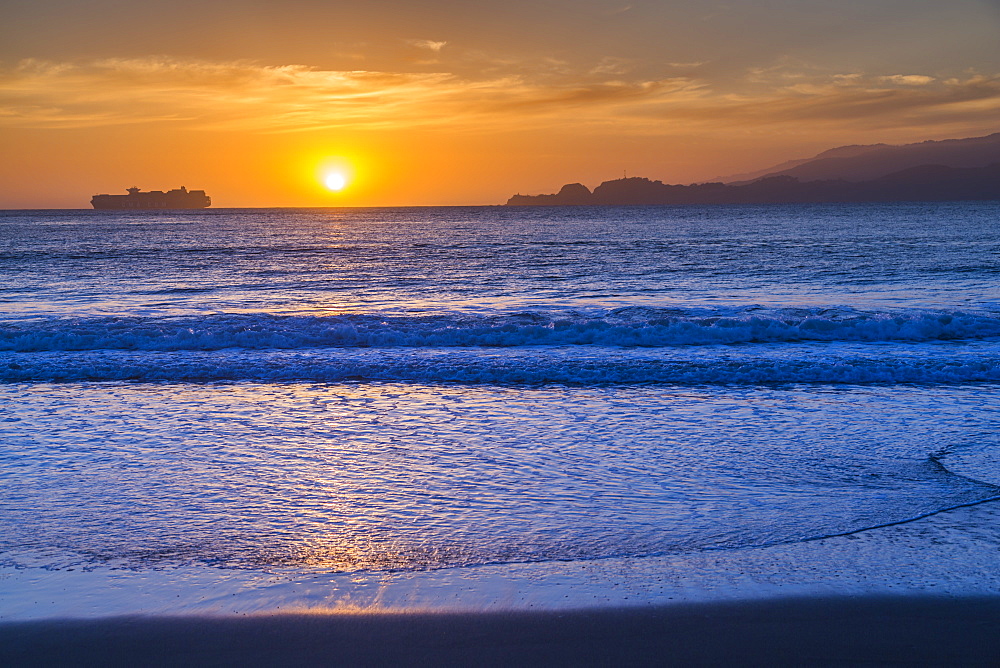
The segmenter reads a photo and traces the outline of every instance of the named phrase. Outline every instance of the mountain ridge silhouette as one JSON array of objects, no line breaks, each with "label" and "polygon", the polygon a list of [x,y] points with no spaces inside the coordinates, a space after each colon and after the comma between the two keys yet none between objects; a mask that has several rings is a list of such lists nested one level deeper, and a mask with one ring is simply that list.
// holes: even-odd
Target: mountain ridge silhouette
[{"label": "mountain ridge silhouette", "polygon": [[604,182],[592,191],[579,183],[566,185],[556,195],[514,195],[505,203],[510,206],[574,206],[703,204],[754,204],[925,201],[1000,200],[1000,161],[985,167],[957,168],[940,165],[925,165],[909,168],[867,181],[853,182],[842,180],[802,181],[786,174],[765,177],[744,185],[730,185],[719,182],[688,185],[671,185],[641,177],[630,177]]},{"label": "mountain ridge silhouette", "polygon": [[790,161],[765,170],[735,176],[761,175],[753,179],[677,185],[672,185],[642,177],[628,177],[604,182],[591,191],[581,183],[566,184],[557,194],[537,195],[514,195],[506,203],[513,206],[580,205],[738,204],[771,203],[984,200],[1000,200],[1000,132],[981,137],[923,142],[896,146],[885,144],[843,146],[825,151],[810,159]]}]

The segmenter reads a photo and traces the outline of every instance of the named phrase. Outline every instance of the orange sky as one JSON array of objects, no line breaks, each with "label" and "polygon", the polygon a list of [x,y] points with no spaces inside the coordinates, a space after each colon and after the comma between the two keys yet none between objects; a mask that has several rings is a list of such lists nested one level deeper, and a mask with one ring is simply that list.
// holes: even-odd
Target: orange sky
[{"label": "orange sky", "polygon": [[[0,29],[0,208],[85,208],[94,193],[121,193],[126,189],[205,188],[217,206],[358,206],[502,203],[512,193],[554,192],[563,183],[579,181],[592,187],[623,172],[684,184],[763,167],[843,144],[916,141],[982,135],[1000,130],[1000,8],[988,0],[837,0],[658,1],[549,0],[486,2],[372,0],[364,3],[300,0],[278,3],[250,0],[212,3],[37,0],[4,2]],[[338,194],[325,189],[321,179],[330,168],[345,171],[351,184]]]}]

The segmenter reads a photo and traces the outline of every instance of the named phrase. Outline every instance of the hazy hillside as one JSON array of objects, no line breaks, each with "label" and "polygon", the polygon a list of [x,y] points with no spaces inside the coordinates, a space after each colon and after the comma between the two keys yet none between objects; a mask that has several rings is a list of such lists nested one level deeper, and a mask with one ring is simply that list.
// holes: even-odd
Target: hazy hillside
[{"label": "hazy hillside", "polygon": [[750,179],[722,179],[730,183],[751,180],[765,176],[785,175],[794,177],[804,182],[822,180],[845,180],[855,182],[871,180],[910,168],[926,165],[940,165],[957,168],[986,166],[1000,161],[1000,132],[983,137],[926,142],[895,146],[881,144],[869,146],[848,146],[822,153],[812,159],[783,165],[751,175]]},{"label": "hazy hillside", "polygon": [[853,157],[858,155],[889,146],[883,143],[870,145],[855,145],[843,146],[827,150],[812,157],[787,161],[778,165],[754,171],[715,178],[711,180],[731,184],[747,183],[765,176],[781,173],[803,164],[827,158]]}]

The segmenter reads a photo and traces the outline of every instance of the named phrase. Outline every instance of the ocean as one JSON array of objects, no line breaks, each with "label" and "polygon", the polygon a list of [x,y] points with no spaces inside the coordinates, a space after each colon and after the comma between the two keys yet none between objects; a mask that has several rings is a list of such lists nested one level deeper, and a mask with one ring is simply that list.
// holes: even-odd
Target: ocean
[{"label": "ocean", "polygon": [[[518,600],[469,594],[454,583],[519,581],[521,594],[545,577],[549,604],[572,572],[576,604],[590,587],[614,590],[626,570],[646,583],[625,588],[642,602],[677,593],[686,563],[713,563],[717,575],[748,555],[798,553],[836,537],[856,537],[1000,499],[1000,203],[665,207],[467,207],[368,209],[225,209],[181,212],[2,211],[0,219],[0,619],[222,609],[237,597],[250,609],[386,605],[385,583],[423,583],[420,605],[462,604],[516,606]],[[668,564],[676,586],[651,590],[659,565]],[[973,568],[961,586],[1000,589]]]}]

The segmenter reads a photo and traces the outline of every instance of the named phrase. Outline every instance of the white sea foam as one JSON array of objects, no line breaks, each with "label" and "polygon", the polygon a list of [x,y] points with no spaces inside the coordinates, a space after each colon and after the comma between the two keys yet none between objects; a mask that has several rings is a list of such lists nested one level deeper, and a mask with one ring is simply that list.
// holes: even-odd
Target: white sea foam
[{"label": "white sea foam", "polygon": [[335,382],[349,381],[521,385],[605,385],[666,384],[686,386],[807,383],[822,384],[956,384],[1000,381],[1000,351],[989,345],[942,344],[937,348],[887,343],[871,351],[858,344],[772,344],[746,349],[717,346],[692,350],[660,349],[591,350],[574,347],[475,350],[465,349],[344,349],[181,351],[104,351],[25,353],[0,353],[0,382],[132,381],[137,382],[293,382],[298,381]]},{"label": "white sea foam", "polygon": [[902,341],[915,342],[1000,339],[1000,313],[983,311],[905,310],[871,312],[845,308],[764,309],[759,307],[720,309],[676,309],[626,307],[598,315],[534,312],[479,317],[458,315],[417,317],[372,315],[310,316],[281,316],[269,314],[229,314],[197,317],[48,319],[0,324],[0,350],[25,352],[63,350],[147,350],[292,349],[326,347],[500,347],[580,345],[623,347],[650,347],[811,341]]}]

